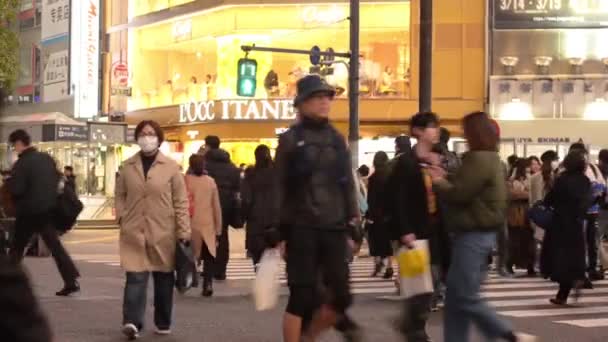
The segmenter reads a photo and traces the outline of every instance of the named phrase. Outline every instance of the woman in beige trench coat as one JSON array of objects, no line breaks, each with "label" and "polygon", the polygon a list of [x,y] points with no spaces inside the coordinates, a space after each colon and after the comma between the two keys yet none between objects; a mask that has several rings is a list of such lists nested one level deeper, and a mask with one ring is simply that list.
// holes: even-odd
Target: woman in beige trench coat
[{"label": "woman in beige trench coat", "polygon": [[120,228],[120,250],[121,266],[126,272],[126,281],[123,306],[123,333],[130,339],[136,339],[143,325],[149,275],[151,272],[154,283],[155,312],[154,317],[157,334],[164,335],[170,334],[172,314],[176,243],[180,240],[190,241],[190,222],[188,212],[188,198],[184,178],[177,163],[160,152],[159,147],[163,140],[163,133],[158,123],[151,121],[143,121],[136,127],[135,136],[142,151],[124,162],[116,183],[116,212]]},{"label": "woman in beige trench coat", "polygon": [[217,237],[222,234],[222,215],[217,186],[213,179],[205,174],[205,164],[203,155],[194,155],[190,157],[189,162],[192,173],[186,176],[186,182],[190,197],[192,237],[192,241],[194,254],[197,259],[202,258],[204,271],[203,274],[203,296],[208,297],[213,296],[213,290],[212,283],[214,271],[214,260],[216,256],[216,249]]}]

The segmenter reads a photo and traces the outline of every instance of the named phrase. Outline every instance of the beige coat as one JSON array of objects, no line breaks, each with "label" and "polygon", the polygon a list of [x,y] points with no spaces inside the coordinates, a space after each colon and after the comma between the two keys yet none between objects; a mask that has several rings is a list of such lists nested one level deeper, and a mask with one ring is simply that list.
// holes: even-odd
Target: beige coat
[{"label": "beige coat", "polygon": [[181,173],[177,163],[159,152],[149,171],[147,181],[144,177],[142,161],[139,153],[125,161],[116,182],[115,198],[116,204],[116,213],[120,227],[120,247],[121,267],[128,272],[140,272],[147,271],[170,272],[175,269],[175,255],[176,243],[178,239],[190,240],[190,223],[188,209],[188,200],[184,177]]},{"label": "beige coat", "polygon": [[218,189],[214,180],[210,177],[206,175],[201,176],[187,175],[186,180],[187,187],[193,201],[192,205],[194,209],[193,216],[191,220],[193,249],[196,256],[200,256],[203,241],[204,241],[211,255],[216,257],[216,236],[221,235],[222,231],[222,214],[218,192]]}]

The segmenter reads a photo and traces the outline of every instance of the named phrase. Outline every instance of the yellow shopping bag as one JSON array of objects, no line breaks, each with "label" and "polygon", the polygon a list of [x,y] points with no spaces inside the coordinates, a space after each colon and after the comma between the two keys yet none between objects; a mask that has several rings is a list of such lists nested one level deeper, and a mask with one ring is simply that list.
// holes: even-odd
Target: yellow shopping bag
[{"label": "yellow shopping bag", "polygon": [[397,257],[399,268],[399,274],[403,277],[415,277],[425,273],[429,271],[430,260],[427,249],[417,248],[402,248],[399,252]]}]

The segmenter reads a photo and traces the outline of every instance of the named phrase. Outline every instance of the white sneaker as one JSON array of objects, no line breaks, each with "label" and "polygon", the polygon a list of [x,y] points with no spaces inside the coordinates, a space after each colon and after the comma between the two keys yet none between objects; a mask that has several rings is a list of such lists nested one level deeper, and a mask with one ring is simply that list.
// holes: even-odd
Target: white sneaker
[{"label": "white sneaker", "polygon": [[129,340],[134,340],[138,338],[139,338],[139,331],[135,325],[130,323],[128,323],[123,326],[122,332],[128,339]]},{"label": "white sneaker", "polygon": [[161,329],[157,328],[155,331],[156,334],[158,335],[162,335],[164,336],[172,334],[170,329]]},{"label": "white sneaker", "polygon": [[539,342],[540,340],[538,337],[531,335],[523,333],[515,333],[518,342]]}]

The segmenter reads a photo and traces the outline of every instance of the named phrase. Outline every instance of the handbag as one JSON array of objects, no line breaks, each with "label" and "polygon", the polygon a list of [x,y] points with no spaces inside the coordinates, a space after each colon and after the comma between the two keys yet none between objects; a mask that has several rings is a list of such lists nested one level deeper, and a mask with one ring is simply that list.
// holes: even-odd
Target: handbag
[{"label": "handbag", "polygon": [[400,293],[403,297],[408,298],[425,294],[433,293],[434,289],[431,272],[429,245],[428,240],[415,240],[413,248],[401,247],[397,254],[397,259],[399,267],[399,275]]},{"label": "handbag", "polygon": [[253,293],[256,309],[260,311],[271,309],[276,306],[279,295],[279,286],[280,264],[281,257],[278,248],[271,249],[268,249],[264,252],[259,265],[256,277],[253,282]]},{"label": "handbag", "polygon": [[528,216],[529,220],[539,227],[543,229],[548,229],[552,222],[554,217],[554,209],[546,204],[542,200],[535,203],[528,211]]},{"label": "handbag", "polygon": [[72,229],[84,207],[82,203],[75,192],[71,187],[65,186],[64,179],[62,179],[59,184],[57,201],[55,209],[53,213],[53,221],[54,221],[56,230],[62,234],[66,233]]},{"label": "handbag", "polygon": [[176,246],[175,263],[176,278],[175,282],[175,286],[179,293],[183,294],[191,288],[195,282],[196,265],[194,259],[192,248],[190,242],[178,241]]}]

